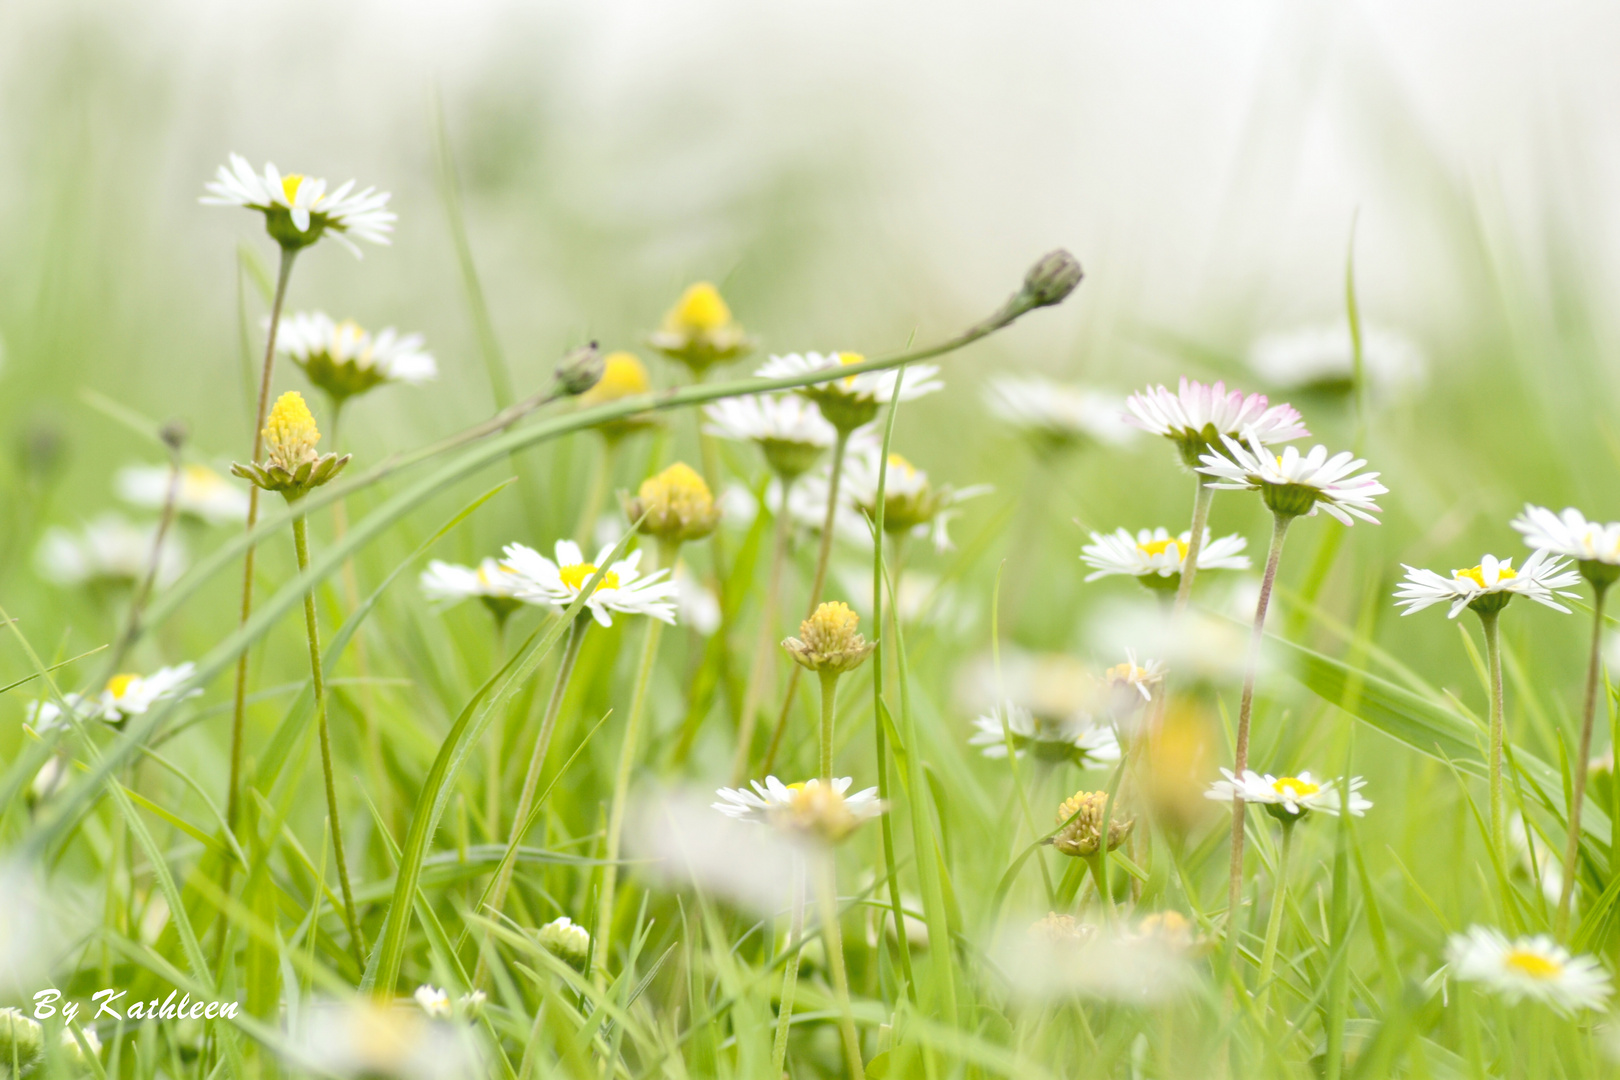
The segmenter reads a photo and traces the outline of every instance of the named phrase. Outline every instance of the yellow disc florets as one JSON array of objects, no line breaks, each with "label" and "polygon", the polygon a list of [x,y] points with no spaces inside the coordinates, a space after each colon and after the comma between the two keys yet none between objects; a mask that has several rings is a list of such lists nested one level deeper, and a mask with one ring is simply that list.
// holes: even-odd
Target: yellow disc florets
[{"label": "yellow disc florets", "polygon": [[1148,556],[1155,556],[1165,553],[1173,546],[1177,552],[1178,562],[1185,560],[1189,546],[1187,542],[1176,538],[1161,539],[1138,544],[1138,549]]},{"label": "yellow disc florets", "polygon": [[[1453,571],[1454,577],[1459,580],[1470,579],[1482,588],[1489,587],[1485,579],[1482,566],[1476,565],[1475,567]],[[1510,567],[1502,564],[1498,569],[1498,581],[1505,581],[1515,578],[1518,574]]]},{"label": "yellow disc florets", "polygon": [[636,497],[630,501],[627,511],[632,520],[640,520],[640,531],[667,541],[678,542],[700,539],[712,533],[719,521],[720,511],[703,477],[684,463],[677,462],[641,484]]},{"label": "yellow disc florets", "polygon": [[1293,777],[1283,777],[1274,782],[1273,787],[1277,794],[1290,796],[1296,800],[1303,797],[1319,793],[1322,789],[1318,784]]},{"label": "yellow disc florets", "polygon": [[300,187],[305,178],[302,174],[290,173],[283,176],[281,181],[283,193],[289,205],[295,204]]},{"label": "yellow disc florets", "polygon": [[[1108,793],[1101,791],[1086,792],[1082,791],[1065,800],[1060,806],[1056,818],[1061,827],[1052,840],[1053,845],[1064,854],[1079,857],[1089,857],[1098,853],[1101,847],[1103,821],[1108,802]],[[1107,837],[1107,850],[1114,850],[1126,839],[1134,825],[1134,818],[1124,816],[1117,804],[1109,814]]]},{"label": "yellow disc florets", "polygon": [[858,630],[859,616],[843,602],[827,602],[819,605],[811,617],[801,623],[799,636],[786,639],[782,644],[796,662],[813,671],[838,674],[859,666],[875,647],[875,643],[868,642]]},{"label": "yellow disc florets", "polygon": [[754,345],[741,327],[736,324],[729,308],[714,285],[708,282],[697,282],[685,290],[673,308],[666,313],[661,329],[649,337],[649,342],[663,354],[686,365],[697,375],[714,364],[733,359],[750,351]]},{"label": "yellow disc florets", "polygon": [[1559,977],[1564,969],[1564,965],[1555,959],[1537,952],[1520,949],[1512,949],[1503,957],[1503,965],[1535,980],[1550,980]]},{"label": "yellow disc florets", "polygon": [[[559,573],[562,583],[570,589],[577,591],[582,589],[599,568],[593,563],[580,563],[561,567]],[[609,570],[603,576],[597,588],[597,592],[620,588],[620,580],[616,572]]]},{"label": "yellow disc florets", "polygon": [[106,691],[115,701],[123,698],[132,685],[140,679],[139,674],[127,673],[113,675],[106,684]]},{"label": "yellow disc florets", "polygon": [[313,416],[301,395],[294,390],[281,395],[274,404],[263,432],[269,464],[294,473],[300,466],[317,458],[316,446],[321,438]]},{"label": "yellow disc florets", "polygon": [[665,329],[678,332],[709,332],[727,326],[732,320],[731,311],[716,287],[711,283],[704,281],[689,286],[665,317]]},{"label": "yellow disc florets", "polygon": [[620,351],[608,354],[604,359],[603,373],[597,384],[581,396],[581,401],[589,405],[601,404],[647,393],[651,391],[651,382],[646,368],[634,354]]}]

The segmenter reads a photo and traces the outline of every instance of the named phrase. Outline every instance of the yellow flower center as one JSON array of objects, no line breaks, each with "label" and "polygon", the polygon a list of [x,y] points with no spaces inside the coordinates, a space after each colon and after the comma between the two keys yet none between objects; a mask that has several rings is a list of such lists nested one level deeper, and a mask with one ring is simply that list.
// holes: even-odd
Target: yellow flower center
[{"label": "yellow flower center", "polygon": [[647,393],[652,389],[647,369],[633,353],[619,351],[605,356],[602,378],[581,399],[588,403],[598,404]]},{"label": "yellow flower center", "polygon": [[281,182],[284,196],[289,205],[295,204],[298,192],[305,177],[301,174],[289,173],[283,177]]},{"label": "yellow flower center", "polygon": [[889,467],[900,472],[906,480],[914,479],[917,475],[918,469],[898,453],[890,453],[888,460]]},{"label": "yellow flower center", "polygon": [[820,604],[810,618],[801,622],[800,637],[815,651],[825,655],[839,653],[865,643],[858,632],[859,615],[842,602],[825,602]]},{"label": "yellow flower center", "polygon": [[1177,538],[1169,538],[1162,540],[1155,540],[1137,545],[1140,551],[1149,556],[1156,556],[1164,553],[1173,545],[1178,553],[1178,562],[1185,559],[1188,551],[1188,543]]},{"label": "yellow flower center", "polygon": [[317,457],[315,447],[321,437],[312,414],[301,395],[295,391],[289,391],[280,396],[274,405],[263,432],[270,462],[291,472]]},{"label": "yellow flower center", "polygon": [[[1455,579],[1470,579],[1483,588],[1488,587],[1481,565],[1471,568],[1453,571]],[[1498,582],[1516,578],[1516,573],[1510,566],[1498,566]]]},{"label": "yellow flower center", "polygon": [[1105,678],[1114,682],[1131,682],[1140,680],[1147,675],[1146,669],[1126,661],[1111,667],[1105,672]]},{"label": "yellow flower center", "polygon": [[1291,795],[1296,799],[1318,793],[1321,789],[1320,785],[1291,777],[1283,777],[1274,782],[1273,787],[1278,795]]},{"label": "yellow flower center", "polygon": [[116,700],[121,700],[128,691],[130,687],[140,679],[139,674],[126,673],[113,676],[106,685],[107,692]]},{"label": "yellow flower center", "polygon": [[[593,563],[581,563],[560,568],[560,576],[564,585],[578,592],[599,568]],[[616,572],[610,570],[604,574],[597,591],[616,589],[620,586],[619,578]]]},{"label": "yellow flower center", "polygon": [[[849,366],[865,362],[866,358],[863,354],[845,351],[837,354],[840,365]],[[842,380],[842,384],[847,387],[853,387],[857,376],[847,376]]]},{"label": "yellow flower center", "polygon": [[1503,960],[1504,966],[1534,979],[1543,981],[1556,978],[1562,973],[1564,965],[1556,960],[1538,953],[1522,949],[1513,949],[1507,953]]},{"label": "yellow flower center", "polygon": [[669,314],[667,321],[672,329],[699,333],[721,329],[732,321],[731,312],[715,286],[708,282],[698,282],[688,287]]},{"label": "yellow flower center", "polygon": [[219,489],[226,484],[219,474],[204,466],[196,465],[185,466],[183,473],[183,484],[198,491],[210,491]]}]

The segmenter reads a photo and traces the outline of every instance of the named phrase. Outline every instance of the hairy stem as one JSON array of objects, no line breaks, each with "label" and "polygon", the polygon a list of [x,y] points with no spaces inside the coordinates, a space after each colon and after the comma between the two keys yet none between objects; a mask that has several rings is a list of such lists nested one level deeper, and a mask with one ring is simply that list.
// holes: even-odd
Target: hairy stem
[{"label": "hairy stem", "polygon": [[1505,725],[1499,631],[1499,612],[1479,612],[1484,635],[1489,681],[1489,796],[1491,844],[1500,866],[1507,867],[1506,822],[1502,771],[1505,736]]},{"label": "hairy stem", "polygon": [[1573,763],[1573,792],[1568,810],[1569,828],[1563,866],[1563,876],[1555,923],[1555,935],[1562,939],[1568,925],[1581,836],[1581,816],[1586,789],[1598,688],[1602,675],[1601,645],[1607,584],[1594,584],[1594,619],[1583,704],[1582,725],[1578,754]]},{"label": "hairy stem", "polygon": [[1208,487],[1203,476],[1195,473],[1196,486],[1194,507],[1187,551],[1182,563],[1180,577],[1173,610],[1178,614],[1185,611],[1189,603],[1209,514],[1215,492]]},{"label": "hairy stem", "polygon": [[821,688],[821,708],[819,736],[819,777],[824,785],[832,783],[836,708],[836,688],[840,672],[828,670],[819,673]]},{"label": "hairy stem", "polygon": [[787,506],[795,477],[783,477],[781,485],[781,502],[774,524],[773,546],[766,591],[760,617],[760,624],[738,724],[737,746],[732,771],[732,786],[741,786],[746,780],[757,716],[767,682],[775,669],[776,621],[782,569],[785,558],[790,522]]}]

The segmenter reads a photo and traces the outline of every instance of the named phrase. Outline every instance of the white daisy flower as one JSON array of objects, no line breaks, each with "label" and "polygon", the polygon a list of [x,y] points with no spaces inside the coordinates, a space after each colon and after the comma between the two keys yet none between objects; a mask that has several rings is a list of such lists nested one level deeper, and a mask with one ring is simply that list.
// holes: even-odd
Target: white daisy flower
[{"label": "white daisy flower", "polygon": [[282,319],[275,346],[303,370],[312,383],[339,402],[384,383],[397,382],[418,385],[437,378],[438,371],[434,357],[423,349],[424,340],[421,334],[401,334],[390,326],[373,335],[351,319],[335,322],[323,312],[296,313]]},{"label": "white daisy flower", "polygon": [[198,200],[207,205],[239,206],[264,212],[268,231],[283,247],[295,249],[310,245],[328,233],[358,256],[362,254],[350,239],[349,235],[385,246],[397,215],[385,209],[391,195],[368,188],[355,193],[352,179],[328,194],[326,180],[293,173],[282,175],[273,164],[267,163],[262,175],[255,173],[243,157],[232,153],[229,166],[220,166],[216,180],[205,186],[209,193]]},{"label": "white daisy flower", "polygon": [[[148,676],[130,673],[113,675],[99,695],[64,694],[63,699],[80,719],[99,719],[111,724],[119,724],[134,716],[144,714],[160,702],[180,696],[188,699],[202,693],[200,687],[179,695],[180,688],[191,679],[195,669],[194,664],[187,662],[176,666],[162,668]],[[52,700],[30,703],[28,714],[30,724],[38,730],[46,730],[60,723],[63,710]]]},{"label": "white daisy flower", "polygon": [[716,790],[721,800],[712,804],[712,808],[735,820],[768,824],[792,834],[811,837],[830,843],[844,839],[861,824],[880,815],[885,808],[873,787],[845,796],[852,782],[850,777],[836,778],[826,787],[817,778],[789,785],[770,775],[764,783],[751,781],[753,790],[725,788]]},{"label": "white daisy flower", "polygon": [[[555,544],[556,562],[521,544],[508,544],[503,550],[505,567],[523,579],[516,593],[519,598],[534,603],[548,603],[560,609],[570,606],[613,548],[604,548],[592,563],[585,560],[578,545],[567,539]],[[668,570],[659,570],[643,577],[638,568],[643,553],[639,550],[611,565],[585,606],[600,625],[612,626],[611,613],[650,616],[672,625],[676,622],[676,584],[668,579]]]},{"label": "white daisy flower", "polygon": [[1610,584],[1620,575],[1620,522],[1601,523],[1588,521],[1578,509],[1568,507],[1560,514],[1527,503],[1522,514],[1510,524],[1524,536],[1526,544],[1532,548],[1577,561],[1584,576],[1601,587]]},{"label": "white daisy flower", "polygon": [[1078,996],[1139,1006],[1152,1006],[1195,991],[1200,981],[1187,947],[1158,933],[1143,934],[1120,928],[1094,927],[1054,913],[1023,931],[1001,934],[988,949],[996,971],[1005,975],[1010,993],[1028,1001],[1058,1000]]},{"label": "white daisy flower", "polygon": [[781,476],[796,477],[810,468],[825,450],[834,446],[837,430],[822,417],[815,403],[802,396],[787,395],[753,395],[724,399],[705,406],[706,432],[723,438],[754,442],[760,446],[772,470]]},{"label": "white daisy flower", "polygon": [[493,558],[484,558],[476,568],[434,560],[420,576],[420,587],[428,600],[449,604],[471,598],[517,601],[525,582],[516,572]]},{"label": "white daisy flower", "polygon": [[[47,580],[66,586],[94,583],[140,581],[148,571],[157,531],[157,525],[136,525],[116,513],[107,513],[97,517],[77,533],[62,527],[53,527],[45,533],[36,556],[38,570]],[[166,537],[159,556],[156,583],[161,587],[175,581],[185,569],[187,562],[184,542],[172,530]]]},{"label": "white daisy flower", "polygon": [[[249,502],[249,493],[245,486],[234,483],[221,474],[202,465],[189,465],[181,468],[175,502],[175,510],[211,524],[240,523],[246,518]],[[131,465],[120,470],[115,479],[116,492],[126,503],[145,509],[160,510],[167,502],[171,481],[171,468],[166,465]]]},{"label": "white daisy flower", "polygon": [[[845,487],[854,506],[862,516],[862,524],[876,518],[878,485],[884,471],[884,532],[929,539],[938,554],[952,549],[948,531],[949,522],[959,515],[961,503],[994,491],[990,485],[978,485],[957,489],[948,484],[932,486],[926,473],[897,453],[889,454],[887,470],[880,469],[881,444],[875,438],[853,443],[846,462]],[[822,493],[821,509],[825,512],[825,490],[819,489]]]},{"label": "white daisy flower", "polygon": [[1209,385],[1182,378],[1177,392],[1160,385],[1127,397],[1125,422],[1176,442],[1188,467],[1197,468],[1201,455],[1219,444],[1221,437],[1242,435],[1251,429],[1262,442],[1285,442],[1309,436],[1297,410],[1286,404],[1271,406],[1266,395],[1228,391],[1223,381]]},{"label": "white daisy flower", "polygon": [[1579,595],[1565,590],[1581,581],[1580,574],[1544,550],[1536,550],[1517,571],[1512,566],[1512,558],[1501,560],[1487,553],[1475,567],[1453,571],[1448,579],[1433,571],[1403,565],[1408,574],[1395,593],[1397,606],[1405,608],[1402,614],[1407,615],[1439,603],[1450,603],[1448,618],[1455,618],[1468,607],[1484,615],[1501,610],[1515,595],[1523,596],[1560,612],[1569,613],[1570,609],[1556,601],[1555,596],[1573,597]]},{"label": "white daisy flower", "polygon": [[[1241,780],[1224,767],[1221,771],[1226,779],[1214,782],[1205,794],[1208,799],[1229,803],[1235,798],[1264,807],[1275,815],[1286,820],[1299,817],[1305,811],[1318,811],[1336,816],[1346,807],[1333,779],[1314,780],[1308,771],[1293,776],[1275,777],[1269,774],[1263,776],[1251,770],[1245,770]],[[1359,794],[1365,782],[1361,777],[1352,777],[1347,810],[1354,816],[1362,816],[1373,804]]]},{"label": "white daisy flower", "polygon": [[1053,449],[1082,445],[1120,446],[1130,442],[1136,432],[1125,421],[1122,414],[1123,400],[1116,396],[1086,388],[1059,383],[1036,375],[992,377],[986,384],[986,404],[992,415],[1031,437],[1041,446]]},{"label": "white daisy flower", "polygon": [[981,715],[974,721],[975,733],[968,739],[969,745],[982,747],[983,757],[998,759],[1007,758],[1007,739],[1003,730],[1010,734],[1014,751],[1021,758],[1029,751],[1040,761],[1073,761],[1082,766],[1118,762],[1122,751],[1111,726],[1087,721],[1083,723],[1051,722],[1037,719],[1029,710],[1010,704],[1003,704],[987,715]]},{"label": "white daisy flower", "polygon": [[[1090,582],[1112,575],[1132,576],[1147,587],[1174,592],[1179,585],[1181,572],[1189,547],[1191,530],[1173,537],[1166,528],[1160,527],[1153,530],[1142,529],[1134,536],[1123,527],[1110,534],[1091,533],[1092,543],[1082,548],[1081,560],[1094,571],[1083,580]],[[1197,561],[1199,573],[1220,569],[1245,570],[1251,567],[1250,559],[1241,553],[1246,547],[1246,539],[1234,534],[1214,541],[1206,528]]]},{"label": "white daisy flower", "polygon": [[[1343,393],[1353,388],[1354,350],[1348,321],[1335,324],[1310,326],[1263,335],[1251,345],[1248,355],[1249,367],[1265,382],[1281,388]],[[1364,372],[1371,388],[1385,392],[1423,383],[1427,365],[1422,349],[1404,334],[1382,327],[1364,326],[1361,333]]]},{"label": "white daisy flower", "polygon": [[1522,875],[1526,880],[1537,882],[1544,897],[1550,904],[1557,904],[1561,900],[1563,877],[1560,857],[1540,837],[1528,831],[1521,816],[1513,815],[1508,822],[1508,846],[1515,858],[1515,876]]},{"label": "white daisy flower", "polygon": [[1377,524],[1374,514],[1381,511],[1373,499],[1389,490],[1377,480],[1378,472],[1355,474],[1366,462],[1347,451],[1329,457],[1326,447],[1319,445],[1303,456],[1295,447],[1286,447],[1280,455],[1270,452],[1253,429],[1245,433],[1246,444],[1223,434],[1224,453],[1214,450],[1202,456],[1198,471],[1215,479],[1207,487],[1228,490],[1260,490],[1272,512],[1292,516],[1314,516],[1319,508],[1346,525],[1353,525],[1353,516]]},{"label": "white daisy flower", "polygon": [[1127,658],[1124,662],[1109,667],[1104,673],[1103,679],[1110,688],[1123,691],[1133,698],[1139,696],[1143,702],[1152,702],[1151,687],[1163,683],[1166,668],[1164,663],[1150,659],[1138,664],[1135,650],[1127,648],[1126,652]]},{"label": "white daisy flower", "polygon": [[450,1019],[453,1013],[452,1003],[448,994],[445,990],[424,983],[415,990],[413,998],[427,1016],[434,1019]]},{"label": "white daisy flower", "polygon": [[577,967],[581,967],[590,956],[591,938],[589,932],[564,915],[542,926],[537,933],[538,943],[554,955]]},{"label": "white daisy flower", "polygon": [[1612,990],[1610,977],[1598,960],[1590,956],[1574,956],[1547,935],[1525,936],[1510,942],[1500,931],[1475,924],[1466,934],[1452,934],[1447,945],[1447,960],[1458,980],[1483,983],[1511,1003],[1529,998],[1546,1004],[1556,1012],[1566,1015],[1581,1009],[1602,1009]]},{"label": "white daisy flower", "polygon": [[419,1010],[362,999],[350,1002],[320,1002],[307,1006],[293,1028],[294,1036],[286,1051],[299,1068],[321,1075],[355,1080],[384,1077],[394,1080],[469,1080],[486,1074],[472,1031],[464,1026],[434,1023]]},{"label": "white daisy flower", "polygon": [[[800,388],[796,392],[816,403],[823,417],[839,429],[851,431],[874,420],[880,406],[887,404],[897,396],[903,402],[943,389],[944,383],[937,378],[939,367],[929,364],[915,364],[907,367],[903,375],[897,370],[871,371]],[[784,378],[831,370],[864,362],[866,358],[860,354],[848,352],[822,354],[812,353],[773,356],[754,373],[757,377]]]}]

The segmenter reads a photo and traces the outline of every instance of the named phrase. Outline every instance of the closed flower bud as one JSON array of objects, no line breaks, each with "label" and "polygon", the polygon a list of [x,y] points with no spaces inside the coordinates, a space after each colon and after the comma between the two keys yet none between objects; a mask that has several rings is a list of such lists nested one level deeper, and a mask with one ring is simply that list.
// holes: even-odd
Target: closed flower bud
[{"label": "closed flower bud", "polygon": [[626,510],[632,521],[640,520],[640,531],[663,540],[677,543],[704,538],[713,532],[719,521],[720,511],[706,483],[700,475],[684,463],[677,462],[641,484],[637,496],[629,501]]},{"label": "closed flower bud", "polygon": [[[652,385],[646,367],[634,354],[622,350],[608,354],[603,360],[601,379],[577,398],[581,407],[593,407],[651,393]],[[598,428],[609,441],[616,440],[637,430],[658,423],[653,413],[642,413],[609,421],[599,424]]]},{"label": "closed flower bud", "polygon": [[733,319],[729,308],[714,285],[708,282],[700,282],[687,287],[674,307],[666,314],[662,328],[649,337],[649,343],[665,355],[685,365],[697,376],[714,364],[731,360],[753,351],[753,341]]},{"label": "closed flower bud", "polygon": [[858,631],[859,616],[843,602],[821,603],[811,617],[801,622],[800,637],[790,637],[782,642],[783,647],[797,663],[810,670],[820,673],[842,674],[859,666],[872,653],[876,643],[867,641]]},{"label": "closed flower bud", "polygon": [[589,958],[591,940],[589,932],[566,916],[561,916],[539,928],[538,935],[539,944],[549,952],[578,969],[582,969]]},{"label": "closed flower bud", "polygon": [[1080,264],[1067,250],[1057,249],[1044,256],[1034,264],[1026,274],[1021,294],[1030,307],[1052,306],[1061,302],[1081,283],[1083,272]]},{"label": "closed flower bud", "polygon": [[601,381],[605,370],[605,363],[595,341],[573,350],[564,357],[555,370],[559,392],[567,396],[577,396],[588,392]]},{"label": "closed flower bud", "polygon": [[24,1073],[43,1054],[43,1033],[40,1024],[16,1008],[0,1008],[0,1064],[8,1075],[13,1060],[19,1065]]},{"label": "closed flower bud", "polygon": [[313,417],[301,395],[296,392],[286,392],[275,402],[263,432],[267,459],[265,463],[234,463],[231,470],[234,475],[249,480],[262,489],[281,493],[288,502],[295,501],[313,489],[334,479],[350,461],[351,455],[319,455],[315,448],[321,437]]},{"label": "closed flower bud", "polygon": [[[1067,799],[1060,805],[1056,819],[1062,827],[1051,842],[1063,854],[1078,857],[1089,857],[1097,854],[1101,846],[1104,813],[1108,800],[1108,794],[1102,791],[1086,792],[1082,791]],[[1107,851],[1113,851],[1128,837],[1134,825],[1134,818],[1123,816],[1116,805],[1108,826]]]}]

